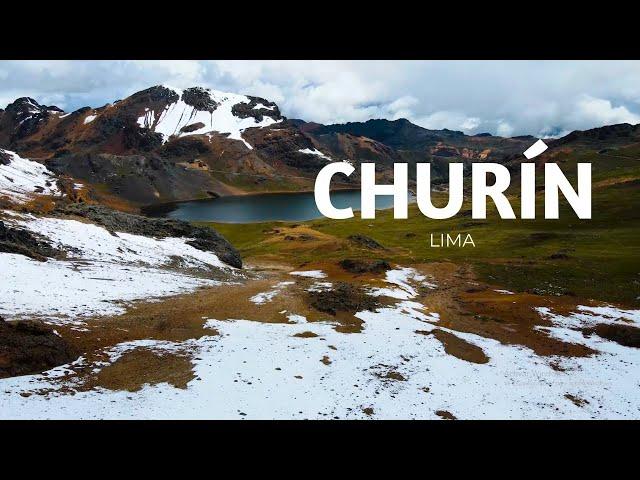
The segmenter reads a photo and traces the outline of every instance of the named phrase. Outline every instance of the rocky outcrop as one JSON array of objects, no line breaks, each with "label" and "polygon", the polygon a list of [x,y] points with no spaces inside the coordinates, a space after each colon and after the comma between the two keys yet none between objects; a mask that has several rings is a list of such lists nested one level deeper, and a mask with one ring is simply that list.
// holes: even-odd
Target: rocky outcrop
[{"label": "rocky outcrop", "polygon": [[387,261],[381,260],[359,259],[343,259],[338,264],[345,270],[351,273],[359,274],[364,273],[381,273],[390,270],[391,266]]},{"label": "rocky outcrop", "polygon": [[120,232],[157,238],[172,237],[179,237],[192,238],[186,243],[202,251],[214,252],[220,260],[231,266],[238,268],[242,268],[242,261],[239,253],[228,241],[212,228],[195,226],[187,222],[175,220],[150,218],[116,211],[100,205],[74,204],[58,206],[53,214],[60,215],[70,215],[82,217],[102,226],[111,232]]},{"label": "rocky outcrop", "polygon": [[168,104],[176,102],[179,98],[178,94],[174,91],[161,85],[157,85],[138,92],[128,97],[127,101],[131,103],[141,104],[145,105],[157,103],[163,103]]},{"label": "rocky outcrop", "polygon": [[218,103],[213,100],[206,89],[199,87],[192,87],[183,91],[182,95],[182,99],[186,104],[191,106],[200,111],[206,111],[213,112],[218,107]]},{"label": "rocky outcrop", "polygon": [[17,254],[26,256],[35,260],[44,261],[48,258],[60,258],[64,256],[64,252],[53,247],[47,242],[37,239],[31,232],[7,226],[4,222],[0,221],[0,252]]},{"label": "rocky outcrop", "polygon": [[[69,154],[47,160],[46,164],[49,169],[60,175],[68,175],[81,181],[86,184],[106,187],[111,194],[139,205],[207,197],[206,191],[215,191],[215,181],[206,172],[185,168],[177,164],[180,159],[199,151],[207,151],[206,145],[196,140],[179,139],[180,141],[165,144],[161,149],[153,153],[130,155],[119,155],[103,153],[91,153]],[[100,201],[99,190],[95,193],[96,200]]]},{"label": "rocky outcrop", "polygon": [[0,149],[0,165],[8,165],[11,163],[12,159],[12,155],[11,155],[4,150]]},{"label": "rocky outcrop", "polygon": [[262,121],[264,116],[270,117],[276,120],[280,120],[283,118],[276,104],[259,97],[247,96],[251,100],[247,103],[238,103],[232,107],[232,113],[239,118],[247,118],[251,117],[255,118],[258,122]]},{"label": "rocky outcrop", "polygon": [[7,146],[13,142],[18,141],[31,135],[38,131],[41,126],[46,123],[50,116],[55,112],[63,112],[59,107],[42,105],[32,98],[28,97],[22,97],[9,104],[1,114],[0,119],[0,143]]},{"label": "rocky outcrop", "polygon": [[52,329],[41,322],[29,321],[23,321],[7,322],[0,316],[0,378],[38,373],[73,361],[77,358],[78,354],[66,341],[54,333]]},{"label": "rocky outcrop", "polygon": [[370,237],[360,234],[356,234],[348,236],[348,240],[362,247],[369,249],[384,249],[384,246],[383,246],[375,240]]},{"label": "rocky outcrop", "polygon": [[343,282],[338,282],[333,289],[327,290],[314,290],[309,292],[309,304],[319,311],[336,316],[340,312],[345,312],[353,314],[360,311],[367,310],[374,310],[380,306],[376,299],[368,294],[361,288],[349,283]]}]

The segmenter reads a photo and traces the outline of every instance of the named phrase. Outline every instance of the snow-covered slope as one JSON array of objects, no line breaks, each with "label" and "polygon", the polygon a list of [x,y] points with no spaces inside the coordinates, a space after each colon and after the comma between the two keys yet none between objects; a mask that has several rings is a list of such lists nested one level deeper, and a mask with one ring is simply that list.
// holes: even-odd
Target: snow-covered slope
[{"label": "snow-covered slope", "polygon": [[180,257],[183,265],[190,268],[214,267],[224,269],[229,267],[219,260],[215,254],[199,250],[185,243],[185,239],[177,238],[167,238],[159,239],[119,232],[115,235],[100,226],[73,220],[42,217],[38,218],[31,215],[22,215],[19,220],[14,221],[15,224],[46,237],[56,246],[66,249],[72,249],[78,257],[102,262],[145,265],[158,267],[170,263],[174,257]]},{"label": "snow-covered slope", "polygon": [[[185,95],[183,90],[169,87],[165,87],[176,93],[179,99],[169,104],[159,112],[147,107],[144,114],[138,118],[138,125],[162,134],[165,142],[171,136],[181,136],[203,134],[214,132],[229,134],[229,138],[241,141],[251,150],[252,146],[242,138],[241,134],[244,129],[252,127],[265,127],[278,122],[270,116],[264,116],[259,120],[253,116],[241,117],[234,113],[233,107],[239,104],[251,104],[251,99],[247,96],[207,89],[199,89],[199,93],[205,97],[206,106],[193,106],[184,101]],[[252,109],[257,111],[262,110],[270,111],[275,108],[258,103]]]},{"label": "snow-covered slope", "polygon": [[48,240],[51,244],[67,253],[67,259],[50,259],[44,263],[25,256],[11,253],[0,253],[0,268],[3,280],[0,284],[0,315],[10,319],[35,316],[55,321],[68,321],[78,317],[119,314],[125,311],[121,302],[143,300],[185,292],[206,285],[216,285],[220,282],[208,278],[212,272],[225,271],[234,276],[234,270],[220,261],[215,253],[199,250],[187,244],[189,239],[172,237],[159,239],[125,233],[111,233],[98,225],[67,219],[39,217],[5,211],[3,221],[7,226],[26,230]]},{"label": "snow-covered slope", "polygon": [[0,149],[0,196],[6,196],[19,203],[27,201],[33,194],[40,194],[53,195],[59,193],[54,175],[42,164],[21,157],[14,152],[2,149]]}]

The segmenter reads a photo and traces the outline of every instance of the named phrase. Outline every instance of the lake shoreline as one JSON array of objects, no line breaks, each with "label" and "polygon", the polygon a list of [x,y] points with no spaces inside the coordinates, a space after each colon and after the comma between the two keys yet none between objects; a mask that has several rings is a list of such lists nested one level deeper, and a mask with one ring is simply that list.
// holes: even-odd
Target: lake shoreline
[{"label": "lake shoreline", "polygon": [[[271,196],[291,194],[307,194],[314,193],[314,190],[297,190],[293,191],[285,190],[274,190],[276,191],[256,192],[244,192],[231,195],[219,195],[215,197],[197,198],[150,204],[139,207],[142,215],[156,217],[151,212],[162,211],[162,209],[186,203],[197,202],[205,202],[222,199],[241,198],[256,196]],[[330,192],[358,191],[362,190],[358,187],[351,188],[345,187],[347,188],[338,187],[340,188],[332,188]]]},{"label": "lake shoreline", "polygon": [[[157,218],[167,218],[192,222],[204,222],[246,224],[276,221],[287,222],[302,222],[324,217],[318,209],[312,191],[301,191],[299,192],[277,192],[259,193],[248,195],[232,195],[221,197],[174,202],[154,205],[145,207],[141,212],[145,215]],[[351,208],[355,211],[361,211],[361,189],[346,189],[342,188],[331,191],[333,201],[337,208]],[[376,200],[376,210],[383,210],[393,207],[393,196],[379,196]],[[410,203],[416,200],[411,198]]]}]

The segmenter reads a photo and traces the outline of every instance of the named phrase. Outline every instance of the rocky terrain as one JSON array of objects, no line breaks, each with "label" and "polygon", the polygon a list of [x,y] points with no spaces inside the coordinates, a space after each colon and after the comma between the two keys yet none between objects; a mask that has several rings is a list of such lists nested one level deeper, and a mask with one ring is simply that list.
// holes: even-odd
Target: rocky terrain
[{"label": "rocky terrain", "polygon": [[[71,177],[86,185],[88,195],[101,202],[132,210],[150,204],[255,192],[311,190],[317,172],[330,161],[376,162],[380,178],[389,178],[394,162],[433,162],[435,180],[444,181],[448,175],[448,162],[497,161],[506,156],[522,152],[531,142],[531,138],[501,138],[484,134],[472,136],[450,130],[428,130],[402,119],[394,121],[378,120],[340,125],[322,125],[283,118],[276,104],[265,99],[228,93],[197,87],[182,90],[161,86],[155,86],[99,108],[87,107],[68,113],[54,106],[41,105],[32,98],[19,98],[0,113],[0,145],[30,159],[40,162],[57,174]],[[342,178],[337,187],[358,186],[357,171],[351,178]]]},{"label": "rocky terrain", "polygon": [[[0,153],[7,161],[0,165],[0,198],[4,202],[0,214],[0,265],[4,276],[0,286],[0,314],[11,320],[19,318],[38,318],[53,322],[120,311],[122,302],[134,299],[145,299],[187,291],[206,285],[217,284],[241,274],[242,260],[236,249],[212,228],[194,226],[186,222],[160,219],[152,219],[115,210],[103,205],[87,203],[78,192],[85,189],[84,185],[76,184],[71,188],[65,187],[67,178],[57,176],[39,163],[21,157],[14,152],[0,149]],[[22,331],[23,336],[35,332],[36,328]]]},{"label": "rocky terrain", "polygon": [[[197,88],[182,90],[156,86],[100,108],[85,108],[69,113],[28,98],[17,99],[0,114],[0,418],[334,418],[339,419],[390,418],[462,419],[467,418],[640,418],[640,299],[638,227],[640,129],[626,124],[573,133],[552,142],[536,163],[557,162],[572,176],[577,162],[592,163],[594,219],[578,222],[564,204],[560,220],[500,221],[492,211],[484,221],[471,221],[467,203],[459,216],[439,222],[421,217],[413,204],[408,219],[399,224],[388,211],[380,211],[375,220],[314,220],[300,223],[198,224],[141,216],[140,207],[161,202],[263,191],[308,189],[321,166],[332,161],[377,162],[380,178],[388,175],[393,162],[431,161],[443,181],[449,161],[499,161],[515,172],[532,137],[503,138],[421,128],[404,120],[322,125],[283,118],[276,104],[257,98]],[[428,248],[428,234],[439,231],[472,232],[477,243],[473,251]],[[439,202],[447,193],[438,191],[433,194]]]},{"label": "rocky terrain", "polygon": [[[315,144],[328,151],[330,155],[340,158],[347,158],[353,161],[369,161],[388,166],[396,162],[406,162],[412,165],[419,162],[429,162],[432,166],[434,181],[445,181],[448,177],[448,162],[462,162],[469,166],[473,162],[502,162],[504,158],[515,154],[519,155],[534,142],[535,138],[530,136],[509,138],[493,136],[487,133],[470,136],[462,132],[445,129],[441,130],[429,130],[414,124],[405,119],[391,121],[383,119],[375,119],[364,122],[351,122],[343,124],[325,125],[309,123],[299,120],[294,121]],[[414,178],[416,169],[410,168],[410,175]]]}]

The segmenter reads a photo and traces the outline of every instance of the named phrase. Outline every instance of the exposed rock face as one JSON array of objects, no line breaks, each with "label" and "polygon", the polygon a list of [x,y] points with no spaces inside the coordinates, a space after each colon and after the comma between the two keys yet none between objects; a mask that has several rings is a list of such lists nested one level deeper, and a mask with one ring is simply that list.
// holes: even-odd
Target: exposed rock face
[{"label": "exposed rock face", "polygon": [[69,175],[88,184],[106,185],[111,193],[135,203],[145,205],[161,201],[167,202],[176,200],[197,198],[206,196],[205,192],[217,190],[215,180],[205,172],[196,170],[189,170],[177,164],[176,160],[200,150],[206,151],[206,145],[196,139],[194,143],[180,141],[168,143],[156,153],[129,155],[119,155],[103,153],[93,153],[71,154],[46,160],[47,167],[58,174]]},{"label": "exposed rock face", "polygon": [[58,107],[52,106],[41,105],[35,100],[29,97],[22,97],[7,106],[2,115],[0,123],[0,139],[3,145],[22,139],[32,134],[37,131],[41,124],[45,123],[54,112],[63,112]]},{"label": "exposed rock face", "polygon": [[40,261],[44,261],[48,258],[61,258],[65,253],[53,247],[49,244],[36,238],[31,232],[6,226],[4,222],[0,221],[0,252],[19,254]]},{"label": "exposed rock face", "polygon": [[12,158],[13,157],[9,154],[4,150],[0,149],[0,165],[9,165],[11,162]]},{"label": "exposed rock face", "polygon": [[0,316],[0,378],[38,373],[74,361],[78,355],[68,343],[53,332],[51,328],[40,322],[30,321],[19,321],[8,323]]},{"label": "exposed rock face", "polygon": [[196,123],[188,125],[185,126],[180,129],[180,132],[187,133],[194,131],[196,131],[204,127],[205,125],[201,122],[196,122]]},{"label": "exposed rock face", "polygon": [[276,120],[281,120],[282,118],[280,111],[276,104],[259,97],[249,96],[250,102],[248,103],[241,103],[237,104],[232,107],[232,113],[239,118],[246,118],[253,117],[258,121],[262,121],[264,116],[270,117]]},{"label": "exposed rock face", "polygon": [[162,102],[167,104],[175,102],[179,99],[179,95],[174,91],[161,85],[157,85],[133,94],[127,99],[133,103],[140,103],[146,105],[150,103]]},{"label": "exposed rock face", "polygon": [[342,282],[338,282],[334,288],[330,290],[314,291],[309,292],[309,304],[318,310],[335,316],[339,312],[347,312],[353,314],[359,311],[368,310],[373,310],[379,306],[375,298],[369,295],[361,289],[349,283]]},{"label": "exposed rock face", "polygon": [[344,259],[339,262],[339,265],[345,270],[351,273],[381,273],[391,269],[391,265],[387,261],[381,260],[357,259]]},{"label": "exposed rock face", "polygon": [[207,90],[200,87],[192,87],[183,91],[182,100],[188,105],[192,106],[200,111],[206,111],[213,112],[218,107],[218,103],[213,100]]},{"label": "exposed rock face", "polygon": [[86,218],[92,222],[102,226],[111,232],[122,232],[137,235],[160,238],[167,237],[184,237],[194,239],[186,243],[198,249],[215,253],[220,260],[236,268],[242,268],[242,261],[238,252],[228,241],[212,228],[195,226],[187,222],[177,220],[157,219],[119,212],[100,205],[74,204],[60,206],[54,212],[55,214],[74,215]]},{"label": "exposed rock face", "polygon": [[305,175],[312,179],[330,160],[321,156],[302,153],[301,150],[311,150],[315,148],[312,142],[287,120],[278,124],[277,128],[255,129],[247,129],[245,135],[260,156],[267,163],[274,166],[278,171],[287,170],[292,171],[291,175]]},{"label": "exposed rock face", "polygon": [[360,234],[349,235],[348,239],[354,243],[360,246],[370,249],[385,249],[382,245],[375,240],[367,236]]}]

